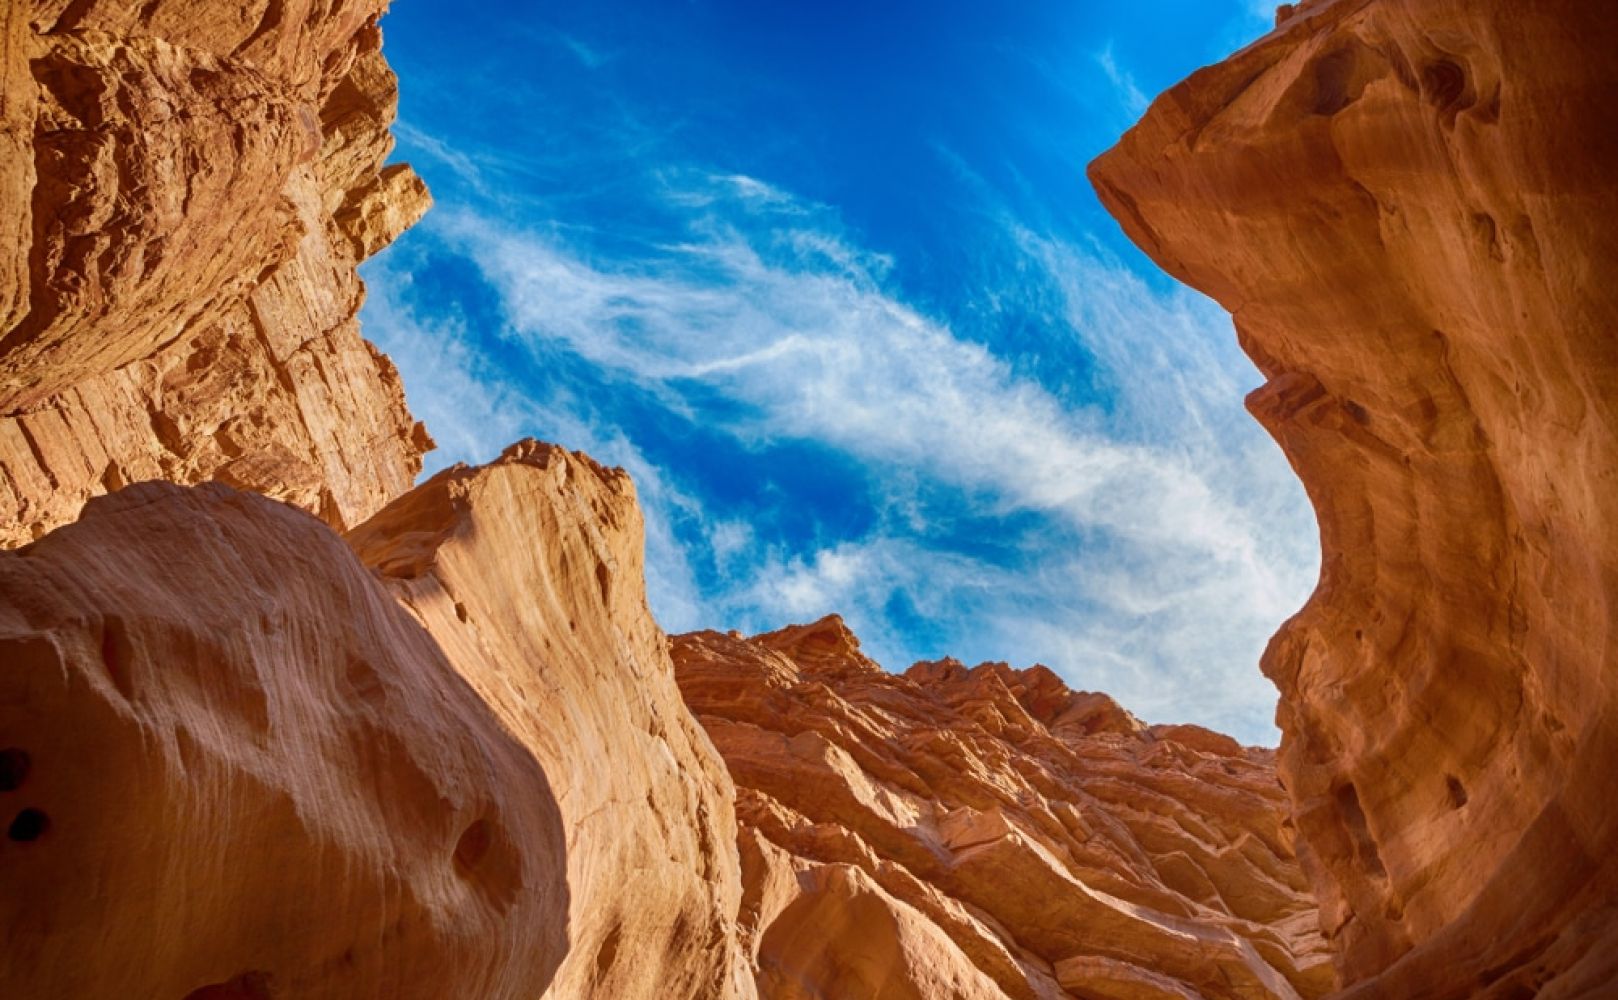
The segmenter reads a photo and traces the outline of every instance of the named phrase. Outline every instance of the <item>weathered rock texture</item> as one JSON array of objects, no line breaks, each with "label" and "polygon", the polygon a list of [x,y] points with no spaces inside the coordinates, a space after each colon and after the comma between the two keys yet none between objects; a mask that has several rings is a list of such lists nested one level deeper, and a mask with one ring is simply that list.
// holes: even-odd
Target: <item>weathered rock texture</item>
[{"label": "weathered rock texture", "polygon": [[0,544],[17,545],[75,517],[87,497],[154,477],[186,483],[214,479],[294,502],[339,527],[356,524],[411,484],[429,440],[409,418],[393,366],[360,337],[355,317],[363,292],[353,268],[426,210],[427,190],[406,166],[383,167],[396,100],[395,80],[380,54],[379,0],[340,4],[254,0],[236,5],[197,0],[10,0],[0,8],[0,288]]},{"label": "weathered rock texture", "polygon": [[1270,644],[1263,667],[1281,688],[1282,772],[1295,804],[1301,852],[1313,875],[1348,997],[1608,997],[1618,979],[1618,630],[1618,226],[1617,20],[1606,5],[1576,0],[1341,0],[1293,9],[1270,37],[1168,91],[1091,173],[1098,191],[1132,238],[1168,271],[1231,309],[1243,345],[1269,379],[1248,404],[1288,453],[1318,510],[1325,564],[1315,596]]},{"label": "weathered rock texture", "polygon": [[82,520],[16,552],[0,553],[0,908],[0,997],[66,1000],[136,997],[217,1000],[491,997],[528,1000],[542,993],[569,949],[568,840],[557,795],[533,754],[453,668],[438,646],[326,526],[293,508],[215,484],[192,488],[150,482],[92,501]]},{"label": "weathered rock texture", "polygon": [[1145,727],[1104,695],[1071,692],[1047,669],[1013,670],[1001,664],[920,663],[901,676],[887,673],[862,655],[853,637],[836,617],[747,639],[708,631],[675,638],[673,648],[681,690],[723,756],[736,783],[743,878],[742,929],[756,961],[760,996],[769,1000],[857,998],[1068,998],[1173,1000],[1319,997],[1333,981],[1312,898],[1295,858],[1272,754],[1195,727]]},{"label": "weathered rock texture", "polygon": [[448,469],[384,510],[349,536],[354,546],[436,638],[458,671],[541,766],[558,801],[567,838],[568,952],[546,997],[627,1000],[724,1000],[755,995],[735,923],[741,894],[732,784],[711,742],[681,701],[665,642],[645,603],[642,520],[628,475],[563,449],[530,441],[514,446],[491,467]]},{"label": "weathered rock texture", "polygon": [[530,441],[483,470],[450,469],[389,506],[352,535],[371,573],[327,526],[292,508],[221,486],[137,485],[92,502],[84,519],[0,560],[0,816],[10,839],[0,846],[0,928],[9,942],[0,995],[74,1000],[118,996],[241,998],[573,998],[743,1000],[756,995],[736,920],[741,893],[732,785],[714,748],[680,699],[663,637],[646,611],[640,518],[626,474]]}]

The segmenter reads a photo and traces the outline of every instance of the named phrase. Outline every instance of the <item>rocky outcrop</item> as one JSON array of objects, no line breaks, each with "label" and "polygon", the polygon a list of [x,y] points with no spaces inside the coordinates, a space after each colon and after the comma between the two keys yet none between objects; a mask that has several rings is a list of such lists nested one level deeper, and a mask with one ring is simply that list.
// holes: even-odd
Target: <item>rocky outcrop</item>
[{"label": "rocky outcrop", "polygon": [[624,473],[531,441],[484,469],[453,468],[407,494],[429,439],[409,418],[394,369],[359,337],[357,265],[426,210],[426,189],[406,166],[386,166],[395,82],[380,54],[379,0],[323,5],[264,0],[24,0],[0,6],[0,547],[0,592],[0,923],[7,941],[0,996],[228,998],[1063,998],[1379,997],[1594,998],[1618,981],[1618,688],[1611,681],[1618,599],[1617,285],[1618,115],[1611,102],[1618,22],[1579,0],[1320,0],[1282,7],[1274,34],[1170,90],[1091,175],[1130,236],[1171,273],[1223,302],[1268,382],[1249,401],[1301,474],[1319,515],[1325,559],[1319,589],[1270,645],[1263,667],[1282,690],[1279,788],[1273,756],[1194,727],[1145,726],[1105,696],[1069,691],[1050,671],[941,661],[886,675],[835,619],[750,638],[702,632],[666,643],[645,608],[639,511]]},{"label": "rocky outcrop", "polygon": [[306,513],[225,487],[139,484],[91,502],[83,519],[0,559],[0,822],[0,917],[13,959],[0,969],[0,994],[20,996],[635,998],[1030,997],[1319,997],[1330,979],[1314,913],[1293,855],[1271,754],[1194,727],[1146,727],[1103,695],[1071,692],[1048,670],[924,662],[900,677],[879,670],[835,618],[747,640],[703,632],[668,643],[645,608],[640,517],[627,475],[556,447],[523,442],[487,468],[453,467],[397,500],[341,540]]},{"label": "rocky outcrop", "polygon": [[1617,657],[1618,477],[1618,229],[1618,113],[1612,101],[1618,26],[1603,5],[1567,0],[1528,4],[1491,0],[1340,0],[1300,4],[1264,40],[1173,87],[1091,172],[1098,191],[1132,238],[1168,271],[1231,309],[1242,344],[1269,380],[1248,402],[1302,476],[1319,516],[1325,563],[1317,593],[1271,643],[1263,667],[1281,689],[1281,769],[1348,997],[1603,997],[1618,975],[1618,801],[1611,790],[1618,749]]},{"label": "rocky outcrop", "polygon": [[556,789],[532,754],[453,667],[438,645],[324,524],[287,506],[214,484],[191,489],[150,482],[90,502],[82,520],[18,551],[0,553],[0,865],[1,996],[61,1000],[122,997],[228,1000],[481,997],[532,1000],[551,981],[569,950],[568,840]]},{"label": "rocky outcrop", "polygon": [[664,639],[645,603],[642,519],[626,472],[603,468],[583,455],[529,441],[515,446],[490,467],[449,469],[395,502],[349,536],[355,548],[437,640],[459,673],[544,772],[558,803],[567,845],[568,951],[546,997],[627,1000],[724,1000],[755,995],[735,925],[741,890],[731,781],[713,746],[681,701]]},{"label": "rocky outcrop", "polygon": [[332,6],[266,0],[230,5],[194,0],[17,0],[0,9],[0,223],[9,228],[0,238],[0,544],[18,545],[74,518],[87,498],[139,480],[221,481],[293,502],[340,528],[358,523],[411,484],[430,440],[409,418],[393,366],[360,337],[355,317],[364,291],[353,269],[427,209],[427,190],[406,166],[383,167],[396,100],[395,79],[380,55],[379,0]]},{"label": "rocky outcrop", "polygon": [[720,751],[736,783],[743,879],[741,927],[756,964],[760,996],[769,1000],[846,997],[899,998],[1288,998],[1321,996],[1331,985],[1331,970],[1304,877],[1293,855],[1284,792],[1275,784],[1273,755],[1192,726],[1146,727],[1105,696],[1071,691],[1045,667],[1014,671],[1003,664],[920,663],[901,676],[888,674],[861,654],[856,640],[836,617],[751,638],[707,632],[676,637],[672,648],[681,691]]},{"label": "rocky outcrop", "polygon": [[0,846],[0,920],[10,951],[0,970],[0,995],[21,997],[496,998],[746,1000],[756,995],[736,923],[741,893],[732,786],[712,745],[681,702],[663,638],[646,609],[641,573],[641,521],[626,474],[530,441],[484,469],[452,468],[396,501],[351,536],[367,568],[325,525],[289,507],[214,484],[193,488],[144,483],[91,502],[82,520],[0,559],[0,803],[9,841]]}]

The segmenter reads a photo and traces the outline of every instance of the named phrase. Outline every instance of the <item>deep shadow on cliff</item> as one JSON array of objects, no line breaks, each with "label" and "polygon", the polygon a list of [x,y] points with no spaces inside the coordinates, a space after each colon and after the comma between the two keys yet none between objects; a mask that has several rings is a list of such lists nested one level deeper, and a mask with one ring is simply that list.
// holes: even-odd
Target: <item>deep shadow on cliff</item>
[{"label": "deep shadow on cliff", "polygon": [[1243,346],[1269,379],[1247,402],[1283,447],[1312,497],[1321,528],[1324,572],[1312,600],[1271,642],[1262,666],[1281,691],[1281,771],[1348,997],[1600,997],[1618,977],[1618,794],[1618,691],[1613,682],[1618,506],[1618,273],[1618,114],[1613,107],[1618,25],[1603,4],[1490,0],[1341,1],[1302,5],[1271,36],[1170,90],[1090,173],[1098,192],[1132,238],[1172,274],[1230,308]]}]

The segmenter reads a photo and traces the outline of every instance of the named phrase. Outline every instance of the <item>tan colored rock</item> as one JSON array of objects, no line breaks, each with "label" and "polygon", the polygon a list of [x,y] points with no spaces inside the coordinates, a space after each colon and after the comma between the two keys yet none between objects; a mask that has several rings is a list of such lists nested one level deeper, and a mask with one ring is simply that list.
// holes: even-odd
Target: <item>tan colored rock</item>
[{"label": "tan colored rock", "polygon": [[760,996],[772,1000],[847,997],[1315,998],[1329,989],[1332,973],[1303,875],[1296,861],[1272,755],[1193,727],[1145,727],[1105,696],[1069,691],[1049,669],[987,664],[969,669],[953,661],[918,664],[902,676],[886,673],[859,652],[857,639],[835,617],[747,639],[708,631],[674,638],[673,654],[682,692],[723,756],[736,783],[744,891],[740,922],[755,955]]},{"label": "tan colored rock", "polygon": [[419,179],[403,165],[382,169],[396,100],[395,81],[381,58],[377,0],[333,10],[192,0],[8,3],[0,37],[0,215],[17,228],[0,242],[0,544],[18,544],[72,519],[88,497],[149,477],[190,483],[215,478],[288,499],[340,527],[356,524],[411,484],[430,440],[409,418],[394,369],[361,339],[354,319],[364,293],[353,267],[417,219],[430,201]]},{"label": "tan colored rock", "polygon": [[558,798],[539,763],[454,669],[439,647],[325,525],[290,507],[213,484],[191,489],[150,482],[90,502],[83,519],[17,552],[0,552],[0,887],[0,931],[6,943],[0,997],[80,1000],[133,997],[331,1000],[466,997],[530,1000],[544,991],[568,950],[568,841]]},{"label": "tan colored rock", "polygon": [[664,640],[645,603],[642,520],[628,475],[557,447],[528,441],[514,446],[490,467],[448,469],[392,504],[349,536],[353,546],[436,638],[462,677],[541,766],[558,801],[567,838],[568,951],[546,997],[627,1000],[725,1000],[756,995],[736,926],[741,891],[732,784],[709,739],[682,702]]},{"label": "tan colored rock", "polygon": [[1608,997],[1618,977],[1618,688],[1612,683],[1618,601],[1618,280],[1618,105],[1617,22],[1605,5],[1573,0],[1341,0],[1300,4],[1275,33],[1158,97],[1142,122],[1090,169],[1098,191],[1132,238],[1171,273],[1232,309],[1242,344],[1269,380],[1248,402],[1302,476],[1319,516],[1325,563],[1317,593],[1271,643],[1263,667],[1281,688],[1282,772],[1295,804],[1300,850],[1312,873],[1349,998]]}]

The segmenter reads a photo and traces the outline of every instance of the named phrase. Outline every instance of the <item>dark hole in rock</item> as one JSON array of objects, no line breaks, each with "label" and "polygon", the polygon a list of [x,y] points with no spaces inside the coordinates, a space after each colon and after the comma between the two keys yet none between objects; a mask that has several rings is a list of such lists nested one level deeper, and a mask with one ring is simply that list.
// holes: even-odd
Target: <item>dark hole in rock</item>
[{"label": "dark hole in rock", "polygon": [[487,820],[479,819],[466,828],[458,840],[454,853],[454,860],[458,868],[465,872],[469,872],[474,869],[487,853],[492,841],[490,825]]},{"label": "dark hole in rock", "polygon": [[1453,807],[1459,808],[1467,804],[1469,797],[1461,781],[1455,775],[1446,775],[1445,779],[1447,792]]},{"label": "dark hole in rock", "polygon": [[7,748],[0,752],[0,791],[12,791],[21,786],[27,778],[31,767],[31,758],[27,752],[19,748]]},{"label": "dark hole in rock", "polygon": [[596,978],[598,982],[610,971],[615,961],[619,947],[622,929],[622,924],[614,926],[602,942],[598,949],[595,960],[596,970]]},{"label": "dark hole in rock", "polygon": [[1386,868],[1381,858],[1355,787],[1350,783],[1337,788],[1333,794],[1339,813],[1354,849],[1364,867],[1380,878],[1386,878]]},{"label": "dark hole in rock", "polygon": [[1466,72],[1459,64],[1447,59],[1440,59],[1426,66],[1422,72],[1422,89],[1431,103],[1441,109],[1452,109],[1462,102],[1467,86]]},{"label": "dark hole in rock", "polygon": [[36,840],[49,830],[50,824],[49,817],[41,810],[34,808],[26,808],[17,814],[9,826],[7,835],[9,839],[15,842],[30,842]]},{"label": "dark hole in rock", "polygon": [[120,693],[127,699],[132,697],[133,689],[130,668],[132,656],[132,647],[121,620],[115,617],[110,617],[104,622],[102,635],[101,654],[108,675]]},{"label": "dark hole in rock", "polygon": [[1363,426],[1370,423],[1370,415],[1364,406],[1352,400],[1345,400],[1343,404],[1344,408],[1351,418]]},{"label": "dark hole in rock", "polygon": [[1316,93],[1313,112],[1318,115],[1330,117],[1340,112],[1358,100],[1366,86],[1359,52],[1353,48],[1343,48],[1321,57],[1314,65]]}]

